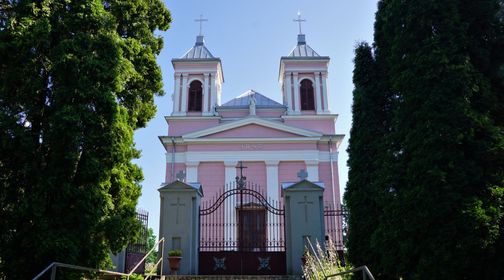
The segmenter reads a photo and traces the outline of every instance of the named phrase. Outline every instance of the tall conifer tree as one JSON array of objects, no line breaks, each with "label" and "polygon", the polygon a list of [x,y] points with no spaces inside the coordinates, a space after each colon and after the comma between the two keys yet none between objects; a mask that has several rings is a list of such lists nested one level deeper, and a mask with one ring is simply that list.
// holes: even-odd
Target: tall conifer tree
[{"label": "tall conifer tree", "polygon": [[354,62],[355,66],[353,79],[355,87],[352,110],[353,116],[352,129],[350,135],[348,153],[349,179],[345,194],[346,205],[350,208],[349,221],[350,232],[348,238],[349,260],[356,265],[366,264],[381,279],[385,279],[385,275],[381,273],[379,249],[373,243],[374,235],[377,230],[382,212],[379,199],[382,195],[383,184],[378,177],[382,168],[382,163],[384,151],[384,137],[389,129],[389,123],[387,109],[389,100],[384,89],[379,68],[373,56],[372,49],[367,43],[360,43],[356,49]]},{"label": "tall conifer tree", "polygon": [[161,74],[155,60],[162,47],[162,40],[153,35],[155,29],[167,29],[171,19],[168,11],[160,0],[108,1],[93,0],[71,1],[56,0],[52,1],[3,1],[0,5],[0,254],[0,279],[3,273],[8,279],[30,279],[53,261],[103,268],[109,263],[109,253],[121,250],[136,234],[138,226],[135,217],[135,208],[140,192],[141,169],[130,161],[140,155],[133,144],[133,131],[144,125],[155,115],[154,94],[162,94]]},{"label": "tall conifer tree", "polygon": [[[382,246],[381,268],[391,275],[408,279],[492,279],[502,274],[502,260],[504,173],[503,99],[504,61],[502,53],[504,29],[499,9],[499,1],[400,1],[380,1],[375,31],[376,61],[383,62],[381,70],[390,85],[394,116],[391,122],[390,134],[385,137],[389,151],[384,158],[381,176],[390,185],[389,194],[380,198],[383,211],[374,241]],[[387,245],[395,238],[397,243],[390,251]]]}]

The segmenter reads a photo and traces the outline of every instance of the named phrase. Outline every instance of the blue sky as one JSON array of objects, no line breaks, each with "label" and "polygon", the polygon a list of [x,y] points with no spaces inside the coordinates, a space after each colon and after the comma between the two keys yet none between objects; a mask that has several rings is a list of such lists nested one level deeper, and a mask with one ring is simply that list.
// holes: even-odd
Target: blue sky
[{"label": "blue sky", "polygon": [[339,115],[336,125],[336,133],[347,135],[340,148],[339,159],[340,186],[343,191],[346,184],[348,168],[346,167],[348,138],[351,126],[352,84],[353,59],[355,45],[361,41],[372,42],[374,17],[377,7],[377,0],[257,0],[253,1],[233,0],[176,0],[164,2],[172,15],[173,21],[169,30],[157,33],[164,38],[164,48],[157,60],[162,70],[165,96],[156,98],[157,112],[156,117],[148,123],[147,127],[136,131],[135,136],[136,147],[142,152],[141,158],[135,161],[143,170],[142,195],[139,200],[138,207],[149,212],[149,225],[158,235],[159,213],[159,195],[157,190],[165,178],[165,151],[158,139],[159,135],[166,135],[168,127],[163,117],[172,112],[173,71],[170,59],[180,57],[193,46],[199,31],[199,25],[195,20],[202,14],[208,21],[203,23],[203,34],[205,38],[205,44],[213,55],[220,58],[222,62],[225,80],[222,90],[222,99],[223,103],[248,90],[252,89],[274,100],[281,102],[281,93],[278,81],[278,74],[280,57],[288,55],[297,43],[298,25],[294,20],[300,10],[302,18],[308,20],[301,25],[308,44],[321,55],[330,57],[328,88],[331,112]]}]

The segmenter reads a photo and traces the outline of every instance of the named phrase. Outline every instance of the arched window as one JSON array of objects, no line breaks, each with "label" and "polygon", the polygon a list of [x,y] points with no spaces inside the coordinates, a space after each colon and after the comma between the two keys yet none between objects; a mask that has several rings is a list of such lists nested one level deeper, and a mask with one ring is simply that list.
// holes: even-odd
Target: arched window
[{"label": "arched window", "polygon": [[190,83],[188,101],[188,111],[192,111],[201,112],[202,110],[202,83],[199,81],[195,80]]},{"label": "arched window", "polygon": [[313,84],[310,80],[306,79],[305,79],[301,81],[300,89],[301,109],[302,110],[314,110],[315,108],[314,99],[314,95]]}]

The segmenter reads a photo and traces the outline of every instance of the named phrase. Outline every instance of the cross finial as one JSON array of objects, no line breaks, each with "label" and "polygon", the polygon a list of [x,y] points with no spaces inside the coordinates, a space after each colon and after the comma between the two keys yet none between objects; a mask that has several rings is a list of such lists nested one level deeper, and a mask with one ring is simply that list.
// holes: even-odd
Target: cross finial
[{"label": "cross finial", "polygon": [[292,20],[299,23],[299,34],[302,34],[301,26],[301,22],[306,22],[306,20],[305,19],[301,19],[301,12],[298,11],[297,16],[298,14],[298,19],[296,19]]},{"label": "cross finial", "polygon": [[308,174],[305,169],[301,169],[297,174],[298,178],[300,178],[300,181],[305,180],[308,176]]},{"label": "cross finial", "polygon": [[182,181],[180,182],[185,182],[186,175],[184,171],[182,170],[180,170],[176,175],[177,180]]},{"label": "cross finial", "polygon": [[204,16],[200,14],[200,18],[199,19],[195,19],[195,22],[199,22],[200,27],[199,36],[202,36],[202,22],[207,21],[208,21],[208,19],[204,19],[203,17]]}]

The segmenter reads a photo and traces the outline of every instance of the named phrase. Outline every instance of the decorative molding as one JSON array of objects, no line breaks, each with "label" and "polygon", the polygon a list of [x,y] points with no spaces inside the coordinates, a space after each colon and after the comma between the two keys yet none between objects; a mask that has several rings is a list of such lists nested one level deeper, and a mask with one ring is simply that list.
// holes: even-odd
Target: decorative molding
[{"label": "decorative molding", "polygon": [[277,130],[308,137],[319,137],[323,135],[321,133],[305,129],[298,128],[286,125],[281,123],[269,121],[260,118],[254,117],[249,117],[234,122],[222,124],[221,125],[209,128],[203,130],[182,135],[183,139],[189,139],[198,138],[212,134],[248,125],[253,124],[266,127]]}]

